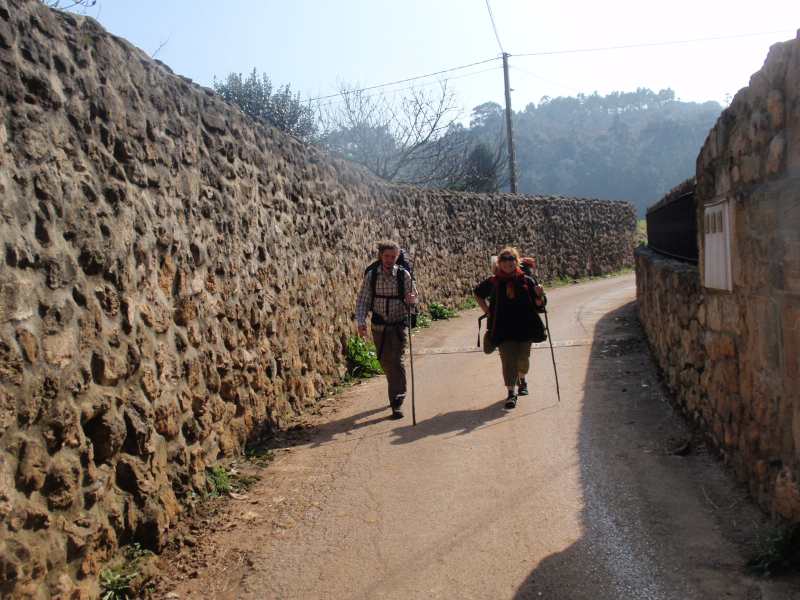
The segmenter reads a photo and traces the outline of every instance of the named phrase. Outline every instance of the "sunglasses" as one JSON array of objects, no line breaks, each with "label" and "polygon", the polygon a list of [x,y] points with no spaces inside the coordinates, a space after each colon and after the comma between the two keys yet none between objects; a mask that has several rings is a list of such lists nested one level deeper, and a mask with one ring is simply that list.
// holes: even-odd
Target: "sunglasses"
[{"label": "sunglasses", "polygon": [[503,262],[506,261],[516,261],[516,257],[512,256],[504,255],[499,257],[499,261]]}]

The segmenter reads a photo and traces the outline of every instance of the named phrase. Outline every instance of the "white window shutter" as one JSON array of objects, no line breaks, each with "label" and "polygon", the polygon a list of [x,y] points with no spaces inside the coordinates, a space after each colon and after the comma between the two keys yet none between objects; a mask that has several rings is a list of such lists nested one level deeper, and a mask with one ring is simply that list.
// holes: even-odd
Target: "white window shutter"
[{"label": "white window shutter", "polygon": [[725,200],[716,204],[705,206],[704,211],[704,287],[732,291],[731,263],[731,239],[732,221],[729,201]]}]

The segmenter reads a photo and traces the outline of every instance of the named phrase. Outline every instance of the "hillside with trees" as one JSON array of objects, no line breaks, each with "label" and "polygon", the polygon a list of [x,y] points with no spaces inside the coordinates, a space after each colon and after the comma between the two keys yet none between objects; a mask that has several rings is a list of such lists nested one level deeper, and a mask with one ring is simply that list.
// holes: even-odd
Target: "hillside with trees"
[{"label": "hillside with trees", "polygon": [[[640,89],[635,92],[571,97],[545,98],[537,105],[532,103],[514,114],[513,120],[519,191],[523,193],[590,197],[630,200],[640,214],[673,187],[694,173],[696,156],[723,108],[716,102],[690,103],[676,100],[672,90],[663,90],[657,93],[647,89]],[[505,129],[503,108],[495,103],[486,103],[473,109],[469,132],[475,143],[501,148]]]},{"label": "hillside with trees", "polygon": [[[580,94],[575,97],[542,98],[538,104],[531,103],[513,115],[518,185],[520,193],[625,200],[632,202],[640,215],[674,186],[694,174],[696,155],[723,108],[716,102],[695,103],[678,101],[670,88],[656,92],[641,87],[634,92],[614,92],[605,96]],[[508,189],[504,107],[490,101],[473,108],[468,125],[459,122],[456,100],[444,83],[437,92],[412,91],[395,101],[342,85],[341,101],[316,112],[286,85],[274,91],[269,78],[254,71],[247,77],[234,73],[214,85],[216,91],[255,118],[270,123],[304,141],[318,145],[339,156],[360,163],[377,176],[390,181],[466,191],[489,192]]]}]

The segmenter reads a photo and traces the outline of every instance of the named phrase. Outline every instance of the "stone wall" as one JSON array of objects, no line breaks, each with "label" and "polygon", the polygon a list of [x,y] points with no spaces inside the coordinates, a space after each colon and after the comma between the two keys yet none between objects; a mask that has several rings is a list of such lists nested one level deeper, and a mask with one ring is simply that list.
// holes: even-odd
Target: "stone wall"
[{"label": "stone wall", "polygon": [[[795,522],[800,521],[800,275],[800,38],[773,46],[763,68],[751,78],[749,87],[740,91],[710,133],[697,161],[697,198],[700,259],[698,268],[658,258],[649,251],[637,251],[637,284],[641,317],[660,365],[684,410],[706,430],[716,445],[764,508]],[[704,268],[703,207],[726,199],[732,205],[732,293],[702,287]]]},{"label": "stone wall", "polygon": [[476,281],[486,274],[489,254],[509,242],[538,257],[544,277],[596,275],[632,265],[633,208],[629,204],[580,199],[462,194],[382,184],[361,170],[253,122],[208,90],[192,84],[89,19],[51,11],[37,1],[0,0],[0,287],[0,596],[65,597],[91,584],[102,562],[121,544],[136,541],[158,550],[191,494],[207,491],[205,468],[224,456],[239,453],[253,431],[264,425],[278,427],[331,389],[344,373],[343,343],[354,331],[352,320],[357,285],[378,237],[394,237],[413,250],[423,300],[455,304],[467,297]]}]

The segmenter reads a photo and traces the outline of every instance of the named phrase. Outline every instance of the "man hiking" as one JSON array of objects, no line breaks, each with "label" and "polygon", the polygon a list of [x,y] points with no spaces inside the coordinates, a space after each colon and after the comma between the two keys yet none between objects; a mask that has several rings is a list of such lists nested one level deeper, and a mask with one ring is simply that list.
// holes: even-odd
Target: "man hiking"
[{"label": "man hiking", "polygon": [[407,340],[406,326],[410,309],[417,301],[416,290],[409,270],[397,264],[401,253],[400,246],[394,241],[385,240],[378,243],[378,263],[366,270],[357,301],[355,317],[359,335],[366,340],[367,330],[366,317],[370,311],[372,335],[379,361],[387,378],[389,403],[392,411],[392,418],[399,419],[403,417],[402,407],[406,393],[406,375],[403,358]]}]

